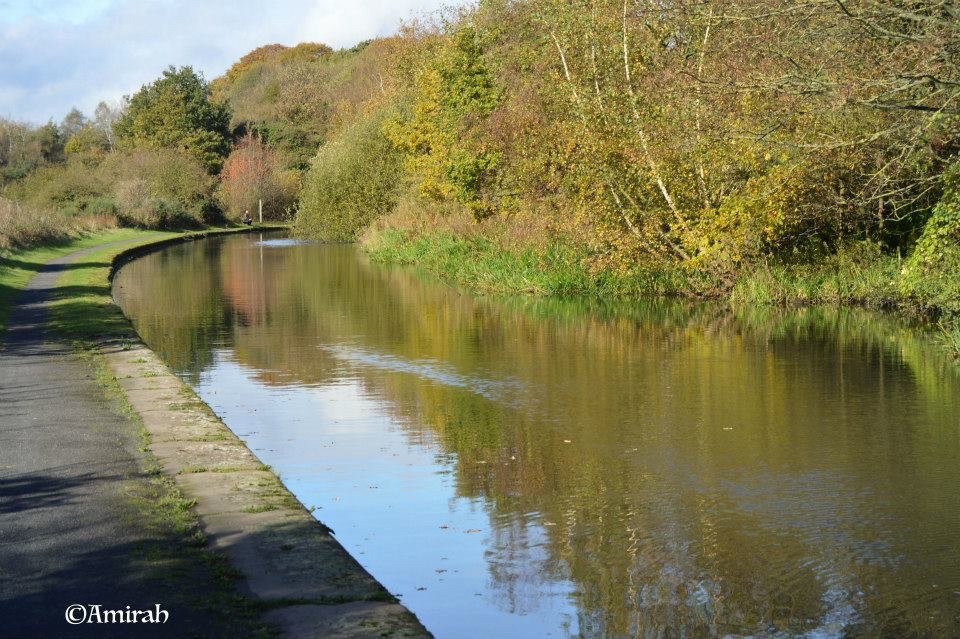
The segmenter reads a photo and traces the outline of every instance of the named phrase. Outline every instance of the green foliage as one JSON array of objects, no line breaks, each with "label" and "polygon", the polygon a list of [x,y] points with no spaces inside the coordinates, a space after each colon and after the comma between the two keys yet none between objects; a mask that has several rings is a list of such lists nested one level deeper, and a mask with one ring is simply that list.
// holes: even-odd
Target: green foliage
[{"label": "green foliage", "polygon": [[406,153],[405,167],[418,179],[420,193],[437,200],[452,198],[464,205],[479,219],[489,216],[494,211],[489,192],[495,186],[500,154],[487,149],[484,143],[468,135],[470,126],[490,115],[501,100],[501,93],[484,58],[478,32],[473,27],[462,27],[427,56],[415,74],[411,112],[391,123],[387,129],[391,141]]},{"label": "green foliage", "polygon": [[107,135],[104,131],[93,125],[89,124],[85,124],[71,135],[65,144],[64,151],[68,157],[77,155],[91,157],[103,156],[110,147],[110,142]]},{"label": "green foliage", "polygon": [[386,117],[383,111],[375,111],[361,118],[341,132],[339,136],[322,146],[304,178],[295,228],[299,234],[326,240],[347,241],[355,240],[360,232],[378,216],[392,209],[400,186],[401,162],[399,154],[384,136],[383,127]]},{"label": "green foliage", "polygon": [[960,315],[960,226],[960,160],[956,160],[944,175],[944,193],[927,222],[912,252],[905,263],[902,274],[901,290],[925,304],[954,315]]},{"label": "green foliage", "polygon": [[439,75],[442,88],[440,103],[442,109],[454,116],[461,117],[468,115],[486,116],[499,104],[500,94],[490,70],[484,59],[478,31],[471,27],[462,27],[454,33],[435,67]]},{"label": "green foliage", "polygon": [[145,146],[156,148],[177,148],[188,152],[210,172],[218,172],[229,150],[230,128],[230,110],[225,104],[209,100],[210,91],[204,80],[189,67],[177,69],[169,67],[161,78],[143,88],[130,99],[126,111],[116,123],[114,127],[119,145],[126,148]]},{"label": "green foliage", "polygon": [[193,226],[219,219],[219,210],[213,198],[214,180],[192,156],[178,150],[141,148],[110,153],[101,161],[91,163],[84,157],[76,156],[63,163],[43,166],[7,187],[5,193],[31,210],[56,212],[62,216],[108,216],[122,224],[148,228],[164,228],[176,226]]},{"label": "green foliage", "polygon": [[34,169],[42,165],[63,160],[64,140],[59,128],[52,123],[37,127],[0,119],[0,186],[5,182],[21,179]]}]

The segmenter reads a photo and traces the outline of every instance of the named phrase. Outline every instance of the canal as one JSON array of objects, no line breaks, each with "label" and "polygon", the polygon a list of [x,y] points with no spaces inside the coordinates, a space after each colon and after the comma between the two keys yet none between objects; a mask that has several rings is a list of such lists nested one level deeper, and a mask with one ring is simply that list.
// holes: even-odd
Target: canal
[{"label": "canal", "polygon": [[757,635],[774,636],[960,636],[960,384],[955,369],[928,336],[891,318],[862,311],[814,308],[785,312],[663,301],[622,304],[550,299],[491,299],[471,296],[415,271],[371,263],[355,245],[300,244],[277,235],[216,237],[168,247],[124,266],[114,281],[115,297],[142,337],[252,449],[361,563],[441,638]]}]

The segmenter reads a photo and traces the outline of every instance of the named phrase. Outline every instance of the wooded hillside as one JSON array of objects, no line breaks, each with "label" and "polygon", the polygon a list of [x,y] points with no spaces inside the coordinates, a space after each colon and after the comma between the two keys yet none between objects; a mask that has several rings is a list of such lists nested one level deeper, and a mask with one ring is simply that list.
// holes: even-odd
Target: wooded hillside
[{"label": "wooded hillside", "polygon": [[[725,294],[770,301],[811,300],[868,301],[960,310],[960,211],[960,6],[952,0],[778,0],[573,2],[548,0],[482,0],[475,6],[405,26],[397,35],[336,52],[323,44],[268,45],[250,52],[208,86],[189,69],[174,70],[133,97],[111,127],[83,123],[66,137],[67,123],[22,131],[7,123],[0,135],[31,139],[0,158],[7,181],[3,196],[27,206],[110,212],[136,223],[211,216],[215,209],[237,218],[263,197],[270,217],[294,215],[297,233],[321,239],[360,239],[376,257],[423,264],[484,288],[560,292],[623,290],[629,292]],[[192,192],[140,185],[143,197],[102,158],[115,153],[152,153],[170,147],[216,177],[207,184],[198,173]],[[494,255],[509,255],[551,280],[522,284],[492,272]],[[151,121],[159,103],[178,116]],[[456,265],[475,264],[473,274],[456,272]]]}]

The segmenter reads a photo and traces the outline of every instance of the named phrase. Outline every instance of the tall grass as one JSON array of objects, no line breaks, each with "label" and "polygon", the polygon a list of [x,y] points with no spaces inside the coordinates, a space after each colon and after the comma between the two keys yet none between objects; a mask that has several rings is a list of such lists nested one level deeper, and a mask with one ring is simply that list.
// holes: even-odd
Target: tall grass
[{"label": "tall grass", "polygon": [[885,308],[904,305],[908,301],[899,289],[900,265],[896,257],[883,253],[877,245],[865,241],[841,246],[835,254],[825,256],[816,263],[807,262],[799,263],[767,262],[752,266],[739,273],[730,294],[731,301],[735,303],[781,306],[793,306],[815,304],[838,304],[877,308]]},{"label": "tall grass", "polygon": [[81,233],[116,226],[116,220],[112,215],[100,214],[70,216],[44,209],[35,209],[4,198],[0,198],[0,250],[22,249],[41,244],[50,244],[65,241]]},{"label": "tall grass", "polygon": [[364,248],[373,259],[387,263],[413,265],[477,292],[507,295],[519,294],[549,296],[625,297],[643,295],[676,295],[690,289],[691,283],[680,270],[656,272],[638,269],[622,273],[589,268],[582,252],[570,244],[557,240],[539,247],[529,246],[520,250],[512,249],[481,235],[464,236],[451,232],[421,233],[393,228],[369,231],[364,238]]}]

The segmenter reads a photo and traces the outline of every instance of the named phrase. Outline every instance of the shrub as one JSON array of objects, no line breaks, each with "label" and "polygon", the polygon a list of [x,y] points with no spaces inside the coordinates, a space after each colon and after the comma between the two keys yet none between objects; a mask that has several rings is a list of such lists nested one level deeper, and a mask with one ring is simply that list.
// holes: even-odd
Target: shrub
[{"label": "shrub", "polygon": [[960,160],[957,160],[944,175],[944,194],[934,209],[902,271],[901,290],[923,304],[936,307],[952,315],[960,314],[960,280],[956,277],[960,270]]},{"label": "shrub", "polygon": [[88,199],[106,194],[109,190],[109,185],[104,182],[95,167],[89,166],[79,158],[74,158],[64,163],[40,166],[20,180],[8,186],[4,193],[36,210],[62,210],[73,208],[79,212],[83,210]]},{"label": "shrub", "polygon": [[383,130],[386,114],[380,111],[368,114],[344,130],[339,137],[321,147],[304,179],[295,228],[299,234],[324,240],[353,241],[372,220],[393,208],[401,179],[401,156],[385,137]]},{"label": "shrub", "polygon": [[124,224],[154,228],[168,228],[174,226],[191,226],[215,221],[220,215],[220,210],[212,196],[215,179],[207,174],[202,165],[185,152],[172,149],[137,149],[110,154],[98,169],[104,180],[112,186],[110,194],[115,202],[118,219]]},{"label": "shrub", "polygon": [[97,215],[115,216],[122,224],[154,228],[182,225],[192,226],[220,218],[220,211],[213,197],[214,180],[191,155],[175,149],[156,149],[143,148],[109,153],[100,163],[90,163],[88,158],[75,157],[62,164],[42,166],[23,179],[7,187],[5,193],[32,211],[55,211],[66,217]]}]

